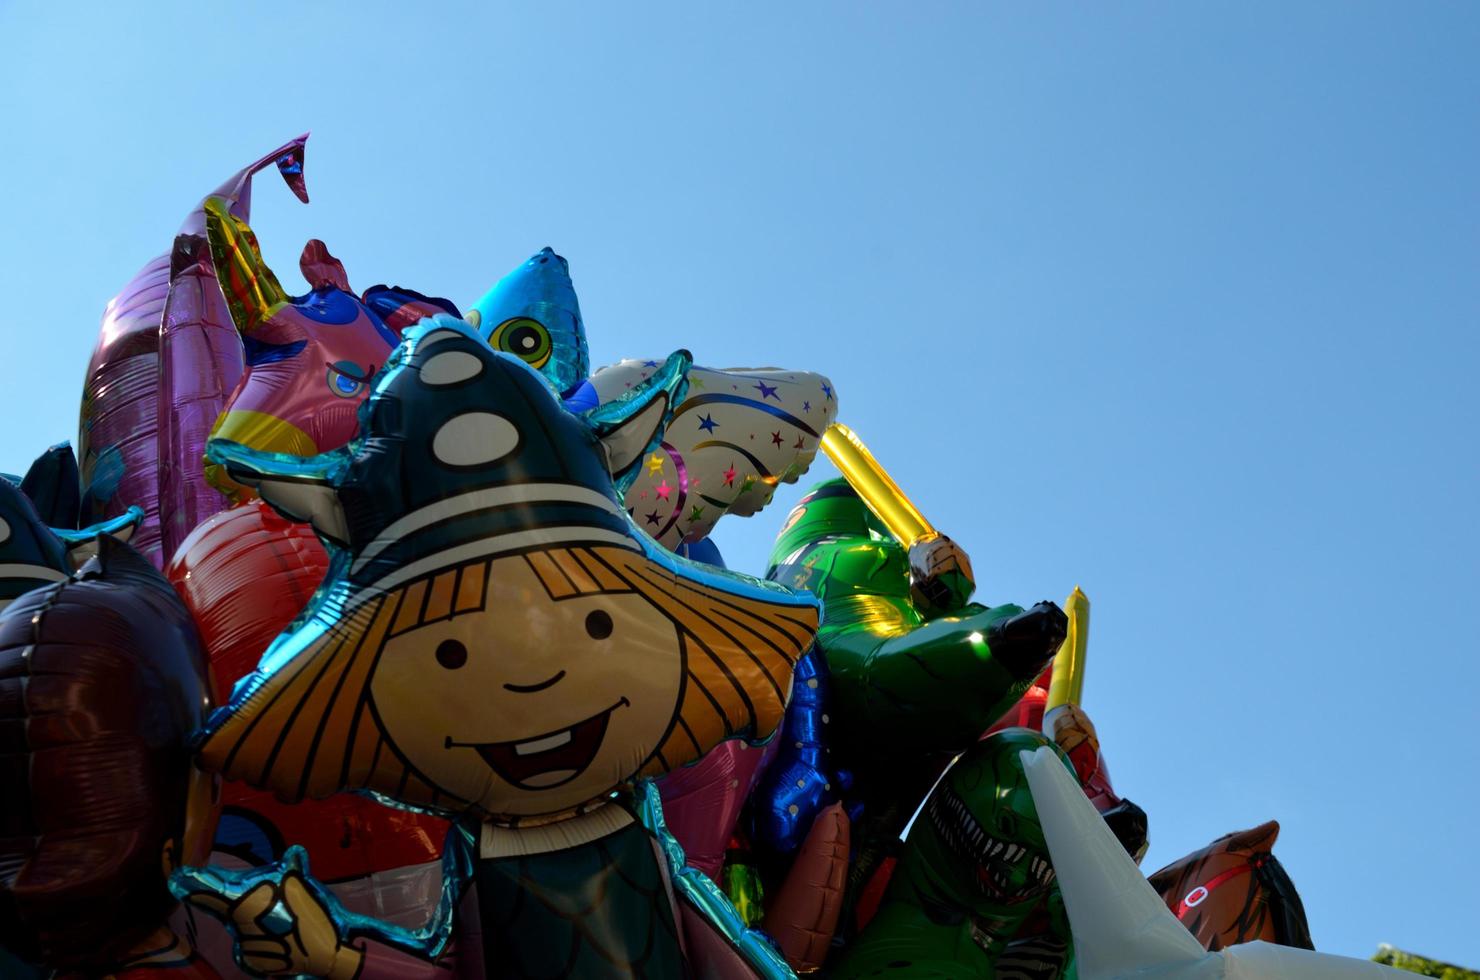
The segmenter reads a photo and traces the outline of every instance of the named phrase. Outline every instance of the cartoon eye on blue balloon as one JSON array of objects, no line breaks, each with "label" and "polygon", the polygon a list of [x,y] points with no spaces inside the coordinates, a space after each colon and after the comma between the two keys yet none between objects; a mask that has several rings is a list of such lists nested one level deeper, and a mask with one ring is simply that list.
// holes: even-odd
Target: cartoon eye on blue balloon
[{"label": "cartoon eye on blue balloon", "polygon": [[326,380],[331,391],[338,396],[350,399],[360,394],[365,390],[374,374],[374,365],[362,370],[355,361],[340,361],[328,365]]}]

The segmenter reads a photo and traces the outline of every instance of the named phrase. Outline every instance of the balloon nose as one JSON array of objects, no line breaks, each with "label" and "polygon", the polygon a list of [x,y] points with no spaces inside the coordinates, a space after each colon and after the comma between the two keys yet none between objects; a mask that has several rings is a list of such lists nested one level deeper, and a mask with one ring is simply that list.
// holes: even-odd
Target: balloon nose
[{"label": "balloon nose", "polygon": [[569,268],[568,262],[565,258],[554,251],[552,247],[546,246],[534,257],[534,261],[538,264],[543,265],[547,264],[552,260],[558,263],[562,271],[568,274]]},{"label": "balloon nose", "polygon": [[1067,635],[1068,621],[1064,612],[1054,602],[1044,601],[1023,612],[992,624],[988,629],[987,641],[993,660],[1000,663],[1019,679],[1036,677],[1055,654]]}]

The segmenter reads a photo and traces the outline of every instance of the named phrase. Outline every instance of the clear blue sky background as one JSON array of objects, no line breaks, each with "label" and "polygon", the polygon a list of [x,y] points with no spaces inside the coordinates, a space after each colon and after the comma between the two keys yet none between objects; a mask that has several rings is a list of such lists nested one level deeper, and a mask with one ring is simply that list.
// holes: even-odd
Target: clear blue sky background
[{"label": "clear blue sky background", "polygon": [[[1463,3],[789,4],[154,4],[147,18],[117,5],[0,2],[0,291],[10,355],[0,392],[0,469],[18,471],[48,443],[73,436],[80,384],[104,302],[150,257],[166,249],[185,211],[235,168],[308,128],[306,209],[270,174],[258,181],[254,221],[270,262],[293,290],[303,240],[322,236],[360,287],[387,280],[466,301],[546,243],[570,258],[598,363],[685,347],[713,366],[774,364],[830,374],[842,412],[928,514],[973,554],[983,602],[1058,600],[1079,582],[1094,605],[1087,696],[1119,787],[1151,814],[1150,870],[1224,833],[1276,817],[1284,826],[1277,850],[1303,895],[1319,948],[1366,957],[1383,941],[1480,967],[1476,690],[1477,452],[1480,280],[1480,7]],[[757,573],[798,486],[754,520],[726,520],[717,534],[733,565]]]}]

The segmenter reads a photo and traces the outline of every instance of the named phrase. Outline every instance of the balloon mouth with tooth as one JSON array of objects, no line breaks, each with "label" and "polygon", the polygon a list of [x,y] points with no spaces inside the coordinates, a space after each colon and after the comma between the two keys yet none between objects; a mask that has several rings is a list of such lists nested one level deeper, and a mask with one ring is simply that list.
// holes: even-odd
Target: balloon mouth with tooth
[{"label": "balloon mouth with tooth", "polygon": [[[931,823],[947,847],[956,855],[975,864],[974,882],[979,893],[989,898],[1009,904],[1035,899],[1046,891],[1054,879],[1054,871],[1047,858],[1025,846],[988,835],[960,797],[947,783],[942,783],[931,797],[929,811]],[[1026,880],[1021,885],[1014,882],[1024,880],[1019,871],[1026,871]]]},{"label": "balloon mouth with tooth", "polygon": [[569,727],[514,741],[478,743],[454,741],[449,735],[444,742],[444,748],[473,748],[501,779],[520,789],[538,791],[562,786],[577,778],[589,767],[601,748],[612,713],[619,708],[631,706],[629,700],[624,696],[609,708]]}]

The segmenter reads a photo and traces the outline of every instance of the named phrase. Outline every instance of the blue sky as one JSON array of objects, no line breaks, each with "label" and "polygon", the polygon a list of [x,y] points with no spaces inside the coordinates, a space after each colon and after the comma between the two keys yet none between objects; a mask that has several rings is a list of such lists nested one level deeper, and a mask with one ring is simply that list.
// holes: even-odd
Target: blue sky
[{"label": "blue sky", "polygon": [[[0,287],[12,357],[0,388],[0,468],[17,471],[49,443],[74,436],[81,381],[104,303],[149,258],[167,249],[184,212],[235,168],[309,128],[307,208],[269,174],[256,185],[254,222],[270,263],[294,291],[303,240],[323,237],[359,288],[387,280],[466,302],[546,243],[569,257],[598,364],[689,347],[703,364],[806,368],[830,374],[849,422],[934,522],[973,554],[983,602],[1061,600],[1077,582],[1094,603],[1085,705],[1097,721],[1117,787],[1151,815],[1149,871],[1225,833],[1276,817],[1284,828],[1276,851],[1300,889],[1320,949],[1366,957],[1383,941],[1479,967],[1475,638],[1480,340],[1480,8],[1465,3],[1138,3],[1094,5],[630,4],[155,4],[148,18],[112,5],[1,2]],[[757,573],[803,480],[758,517],[723,522],[716,533],[733,566]]]}]

